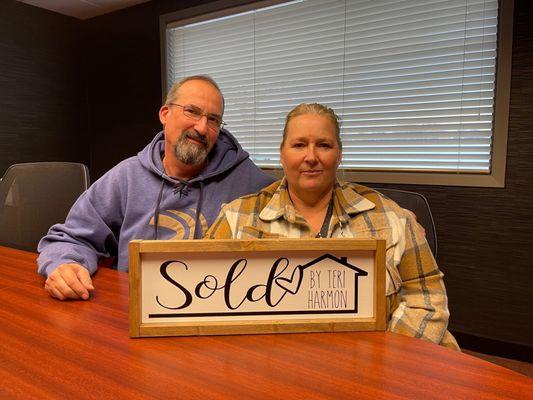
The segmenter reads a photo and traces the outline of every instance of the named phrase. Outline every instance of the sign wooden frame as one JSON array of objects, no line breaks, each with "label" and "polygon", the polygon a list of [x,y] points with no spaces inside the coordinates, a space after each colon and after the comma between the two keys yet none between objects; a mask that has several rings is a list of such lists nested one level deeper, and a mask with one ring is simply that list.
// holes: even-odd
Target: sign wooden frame
[{"label": "sign wooden frame", "polygon": [[[350,331],[386,330],[385,265],[385,240],[344,239],[272,239],[250,240],[181,240],[177,241],[135,240],[129,243],[129,280],[130,288],[129,311],[129,335],[133,338],[142,337],[241,334]],[[303,276],[307,276],[308,290],[308,307],[312,306],[313,292],[309,288],[315,281],[310,277],[321,274],[317,266],[315,272],[308,266],[325,260],[330,263],[338,263],[354,276],[355,292],[353,302],[356,308],[347,310],[294,311],[214,314],[216,313],[178,315],[174,313],[167,314],[149,313],[142,307],[153,307],[153,301],[143,301],[143,278],[145,294],[171,283],[178,286],[166,273],[168,280],[163,279],[163,264],[180,263],[180,273],[191,270],[180,260],[202,257],[220,256],[237,258],[241,255],[266,254],[272,261],[278,254],[293,254],[311,261],[304,265],[300,264],[294,269],[291,277],[274,276],[279,286],[291,284],[296,270],[300,267],[298,285],[294,292],[287,288],[288,299],[297,294]],[[370,306],[365,306],[371,315],[357,316],[358,286],[358,274],[367,278],[367,272],[348,263],[354,254],[368,259],[371,280],[362,280],[372,292]],[[204,280],[197,285],[205,290],[213,288],[214,283],[206,283],[212,275],[206,275]],[[259,287],[258,292],[268,285],[253,285],[247,293],[254,292],[254,287]],[[249,301],[259,303],[258,295],[251,293]],[[155,268],[148,265],[160,265],[159,275],[154,278]],[[258,269],[250,267],[245,273],[257,274]],[[154,322],[146,322],[151,316],[161,317]],[[236,279],[244,270],[244,266],[241,271],[232,275]],[[331,286],[331,271],[335,275],[335,270],[328,269]],[[270,314],[256,317],[247,314]],[[282,257],[286,262],[286,270],[290,259]],[[212,265],[225,263],[217,260]],[[224,285],[217,283],[221,292]],[[165,307],[155,295],[158,304]],[[191,287],[190,294],[197,293]],[[201,303],[203,297],[194,303]],[[246,316],[235,318],[239,314]]]}]

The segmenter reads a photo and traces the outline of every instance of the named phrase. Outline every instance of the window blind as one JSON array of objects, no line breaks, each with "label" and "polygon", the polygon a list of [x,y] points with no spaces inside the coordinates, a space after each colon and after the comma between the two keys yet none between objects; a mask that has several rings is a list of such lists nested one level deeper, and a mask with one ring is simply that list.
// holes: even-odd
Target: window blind
[{"label": "window blind", "polygon": [[218,82],[226,99],[225,122],[258,166],[279,167],[279,149],[285,116],[295,106],[303,102],[318,102],[333,108],[342,119],[341,136],[343,143],[343,169],[423,171],[490,172],[496,60],[498,0],[336,0],[324,1],[304,0],[289,2],[233,15],[167,29],[167,82],[169,87],[183,77],[194,74],[208,74]]}]

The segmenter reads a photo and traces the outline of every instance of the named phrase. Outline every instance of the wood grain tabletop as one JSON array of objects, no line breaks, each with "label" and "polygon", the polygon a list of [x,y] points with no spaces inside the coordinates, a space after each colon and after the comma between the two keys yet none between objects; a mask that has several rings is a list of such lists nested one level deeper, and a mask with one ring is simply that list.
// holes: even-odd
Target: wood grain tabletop
[{"label": "wood grain tabletop", "polygon": [[128,274],[101,267],[94,277],[95,291],[89,301],[56,301],[43,290],[44,279],[36,274],[36,254],[0,247],[0,399],[326,399],[533,399],[533,379],[471,356],[416,339],[386,332],[250,335],[151,338],[130,339],[128,335]]}]

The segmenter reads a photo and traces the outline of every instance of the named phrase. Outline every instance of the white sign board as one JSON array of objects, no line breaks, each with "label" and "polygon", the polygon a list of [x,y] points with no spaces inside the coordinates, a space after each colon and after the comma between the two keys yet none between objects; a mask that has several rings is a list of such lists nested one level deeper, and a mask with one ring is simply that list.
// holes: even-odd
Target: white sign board
[{"label": "white sign board", "polygon": [[385,326],[384,307],[384,242],[371,240],[337,239],[269,239],[253,241],[226,240],[178,241],[135,241],[130,244],[130,335],[134,337],[145,336],[319,331],[360,330],[383,330]]}]

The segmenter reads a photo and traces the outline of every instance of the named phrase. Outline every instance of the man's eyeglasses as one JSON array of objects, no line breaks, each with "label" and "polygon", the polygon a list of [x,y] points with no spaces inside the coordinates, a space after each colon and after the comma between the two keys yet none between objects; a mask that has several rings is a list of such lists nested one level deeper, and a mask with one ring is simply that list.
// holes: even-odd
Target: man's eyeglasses
[{"label": "man's eyeglasses", "polygon": [[187,117],[192,119],[196,121],[200,120],[204,115],[207,120],[207,124],[210,129],[218,131],[225,125],[224,121],[222,120],[220,116],[214,114],[206,113],[201,109],[193,105],[182,105],[174,103],[167,103],[167,105],[171,105],[176,106],[182,108],[183,114]]}]

